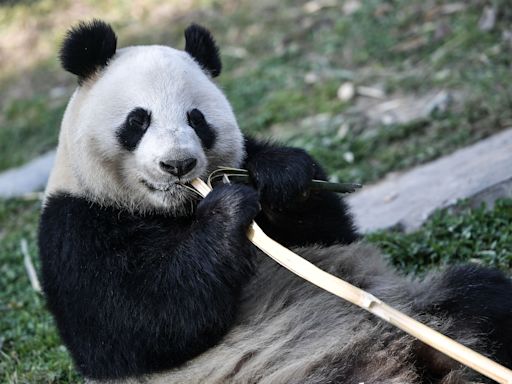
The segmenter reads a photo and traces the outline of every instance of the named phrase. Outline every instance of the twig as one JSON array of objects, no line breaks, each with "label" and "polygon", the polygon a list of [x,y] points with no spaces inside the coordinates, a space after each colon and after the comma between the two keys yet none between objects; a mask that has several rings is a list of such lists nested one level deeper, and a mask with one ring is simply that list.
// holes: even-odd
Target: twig
[{"label": "twig", "polygon": [[40,293],[42,292],[39,280],[38,278],[33,264],[28,250],[28,245],[27,241],[24,237],[20,243],[22,253],[24,257],[24,265],[29,279],[32,287],[36,292]]},{"label": "twig", "polygon": [[[247,234],[250,241],[266,254],[277,262],[297,275],[319,287],[364,309],[402,330],[457,361],[502,384],[512,384],[512,371],[484,356],[447,337],[384,303],[373,295],[350,284],[320,269],[311,263],[284,247],[267,236],[254,221],[250,226]],[[211,191],[210,187],[200,179],[194,179],[192,184],[204,198]]]},{"label": "twig", "polygon": [[[210,187],[214,181],[226,175],[232,180],[246,184],[250,183],[250,176],[248,170],[242,169],[222,167],[212,172],[208,178],[207,183]],[[313,179],[311,182],[311,189],[316,190],[324,190],[339,193],[351,193],[362,187],[362,185],[357,183],[337,183]]]}]

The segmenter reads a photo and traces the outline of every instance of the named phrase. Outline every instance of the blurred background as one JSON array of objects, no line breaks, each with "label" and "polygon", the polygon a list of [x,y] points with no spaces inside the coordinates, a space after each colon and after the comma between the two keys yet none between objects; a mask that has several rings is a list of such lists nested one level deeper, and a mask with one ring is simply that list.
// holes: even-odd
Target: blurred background
[{"label": "blurred background", "polygon": [[[76,85],[75,78],[61,69],[56,56],[65,31],[80,20],[99,18],[111,23],[117,33],[119,47],[135,44],[162,44],[183,48],[183,29],[193,21],[211,29],[221,49],[224,69],[218,81],[233,105],[242,131],[261,137],[272,137],[310,151],[327,168],[332,180],[361,182],[368,186],[414,172],[417,167],[446,157],[496,134],[505,134],[512,124],[512,9],[508,0],[435,1],[431,0],[350,0],[274,1],[155,0],[109,1],[29,0],[25,1],[0,1],[0,172],[7,172],[51,151],[56,146],[59,125],[67,101]],[[0,197],[0,383],[59,383],[80,382],[44,308],[44,298],[32,288],[27,272],[27,257],[38,267],[36,237],[41,195],[26,192],[17,197]],[[486,208],[462,193],[467,199],[429,207],[436,212],[423,216],[420,224],[409,229],[399,225],[372,229],[366,238],[382,247],[392,263],[406,273],[421,275],[425,270],[460,261],[478,262],[512,271],[512,201],[501,191],[494,206]],[[485,168],[486,173],[500,172],[512,179],[512,162],[506,170],[507,156],[501,158],[501,169]],[[9,173],[0,174],[0,184],[14,182]],[[410,197],[421,196],[422,190],[407,190]],[[387,195],[376,201],[380,204],[395,198]],[[353,204],[360,207],[367,201],[354,199]],[[426,181],[432,185],[438,183],[435,177]],[[444,170],[454,173],[447,161]],[[21,173],[21,178],[34,177],[28,173]],[[19,244],[26,240],[26,253]],[[398,205],[394,210],[407,209]]]}]

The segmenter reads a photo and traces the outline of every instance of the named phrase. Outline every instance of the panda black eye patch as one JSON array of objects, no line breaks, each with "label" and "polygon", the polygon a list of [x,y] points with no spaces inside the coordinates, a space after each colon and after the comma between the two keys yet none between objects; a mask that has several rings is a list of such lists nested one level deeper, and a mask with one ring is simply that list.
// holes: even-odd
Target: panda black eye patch
[{"label": "panda black eye patch", "polygon": [[151,113],[143,108],[134,108],[127,116],[124,123],[117,131],[117,137],[119,142],[123,148],[129,151],[133,151],[137,146],[151,123]]},{"label": "panda black eye patch", "polygon": [[207,122],[202,112],[197,109],[193,109],[187,113],[187,117],[188,123],[194,130],[201,141],[204,148],[206,149],[210,149],[213,147],[216,137],[215,131],[213,129]]}]

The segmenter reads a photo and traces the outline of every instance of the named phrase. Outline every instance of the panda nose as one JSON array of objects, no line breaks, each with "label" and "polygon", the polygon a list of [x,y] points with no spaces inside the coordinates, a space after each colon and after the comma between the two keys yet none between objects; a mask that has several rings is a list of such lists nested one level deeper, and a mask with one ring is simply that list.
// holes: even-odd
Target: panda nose
[{"label": "panda nose", "polygon": [[170,160],[165,162],[161,161],[160,164],[161,169],[166,172],[177,177],[183,176],[190,172],[197,164],[197,159],[193,158],[188,158],[183,160]]}]

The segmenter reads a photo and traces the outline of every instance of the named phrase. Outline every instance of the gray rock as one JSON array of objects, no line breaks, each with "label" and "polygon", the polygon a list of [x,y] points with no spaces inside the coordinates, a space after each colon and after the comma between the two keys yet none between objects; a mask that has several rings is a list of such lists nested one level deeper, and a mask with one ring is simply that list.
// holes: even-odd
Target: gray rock
[{"label": "gray rock", "polygon": [[508,129],[471,146],[402,174],[395,174],[374,185],[365,187],[359,192],[349,196],[348,200],[354,214],[356,223],[363,232],[367,232],[397,226],[401,227],[406,231],[416,230],[436,209],[450,207],[459,199],[468,199],[476,205],[483,201],[492,204],[497,198],[512,196],[512,129]]},{"label": "gray rock", "polygon": [[441,112],[448,110],[457,104],[463,102],[463,95],[459,92],[441,89],[442,90],[434,90],[422,95],[392,95],[384,99],[379,97],[359,97],[355,106],[348,111],[353,114],[366,116],[370,125],[391,124],[404,124],[431,116],[432,113]]},{"label": "gray rock", "polygon": [[20,167],[16,168],[0,173],[0,197],[5,198],[18,197],[36,191],[44,189],[54,162],[55,156],[55,149],[39,157]]}]

